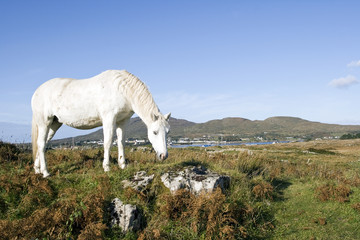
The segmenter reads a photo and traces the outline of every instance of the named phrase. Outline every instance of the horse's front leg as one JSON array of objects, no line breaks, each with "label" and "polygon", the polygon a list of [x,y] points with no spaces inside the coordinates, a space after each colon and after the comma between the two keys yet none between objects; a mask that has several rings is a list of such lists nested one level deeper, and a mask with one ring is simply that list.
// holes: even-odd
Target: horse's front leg
[{"label": "horse's front leg", "polygon": [[118,163],[120,168],[123,169],[126,167],[125,155],[124,150],[124,136],[123,125],[118,125],[116,130],[118,145]]},{"label": "horse's front leg", "polygon": [[111,171],[110,170],[110,150],[112,142],[113,135],[114,129],[114,123],[113,121],[103,122],[103,126],[104,144],[104,156],[103,167],[105,172]]}]

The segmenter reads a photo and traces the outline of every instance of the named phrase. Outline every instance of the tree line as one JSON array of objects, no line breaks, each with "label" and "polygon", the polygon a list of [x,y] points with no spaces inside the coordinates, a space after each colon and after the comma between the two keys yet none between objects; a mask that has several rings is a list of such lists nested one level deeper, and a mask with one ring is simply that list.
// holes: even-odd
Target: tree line
[{"label": "tree line", "polygon": [[352,134],[348,133],[350,134],[345,134],[340,137],[340,139],[355,139],[360,138],[360,133]]}]

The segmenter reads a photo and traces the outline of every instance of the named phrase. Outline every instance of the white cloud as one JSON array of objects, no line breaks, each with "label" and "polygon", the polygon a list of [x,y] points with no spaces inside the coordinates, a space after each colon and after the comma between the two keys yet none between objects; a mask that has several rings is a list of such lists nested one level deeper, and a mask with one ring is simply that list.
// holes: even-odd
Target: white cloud
[{"label": "white cloud", "polygon": [[355,76],[352,75],[348,75],[348,76],[340,78],[334,79],[329,83],[330,86],[338,88],[345,88],[358,83],[358,81]]},{"label": "white cloud", "polygon": [[351,67],[360,67],[360,60],[356,61],[353,61],[351,62],[346,66]]}]

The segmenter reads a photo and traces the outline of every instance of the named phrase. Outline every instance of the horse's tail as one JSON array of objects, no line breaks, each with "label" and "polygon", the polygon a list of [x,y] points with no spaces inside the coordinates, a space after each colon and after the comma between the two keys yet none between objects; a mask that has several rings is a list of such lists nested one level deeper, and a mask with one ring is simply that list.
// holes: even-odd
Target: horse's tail
[{"label": "horse's tail", "polygon": [[33,160],[35,161],[37,154],[38,149],[37,145],[38,133],[38,126],[35,120],[35,118],[33,114],[32,123],[32,146]]}]

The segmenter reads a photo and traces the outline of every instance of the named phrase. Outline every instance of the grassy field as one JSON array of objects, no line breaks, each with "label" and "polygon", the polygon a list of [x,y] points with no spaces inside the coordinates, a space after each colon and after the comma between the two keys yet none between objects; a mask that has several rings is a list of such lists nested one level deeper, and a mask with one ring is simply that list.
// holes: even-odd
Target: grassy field
[{"label": "grassy field", "polygon": [[[50,150],[46,153],[49,171],[53,175],[46,179],[33,173],[31,153],[8,144],[0,143],[0,231],[1,239],[246,239],[360,239],[360,140],[336,140],[255,146],[169,149],[169,158],[163,162],[156,161],[154,154],[149,151],[125,151],[130,166],[123,171],[113,162],[111,172],[104,173],[102,167],[102,149],[80,150]],[[231,186],[226,192],[216,191],[208,195],[194,196],[185,191],[179,191],[173,195],[161,184],[160,176],[167,171],[196,165],[202,165],[214,171],[231,176]],[[123,234],[121,230],[116,228],[111,229],[108,225],[109,214],[108,209],[110,201],[116,196],[127,203],[136,204],[144,214],[146,221],[144,228],[140,232]],[[124,189],[121,181],[130,178],[139,170],[145,170],[149,174],[156,174],[153,182],[145,191],[137,192],[129,188]],[[117,152],[115,147],[110,155],[116,160]]]}]

